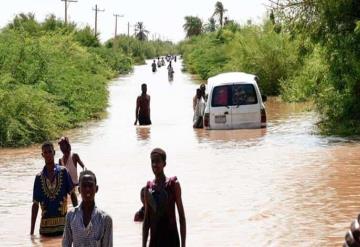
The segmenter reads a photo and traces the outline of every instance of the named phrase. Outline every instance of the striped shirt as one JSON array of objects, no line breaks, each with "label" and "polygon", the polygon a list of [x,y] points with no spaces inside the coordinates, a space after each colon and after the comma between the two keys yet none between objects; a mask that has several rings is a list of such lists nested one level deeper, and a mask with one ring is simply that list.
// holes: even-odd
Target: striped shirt
[{"label": "striped shirt", "polygon": [[72,247],[70,246],[79,247],[113,247],[113,237],[112,220],[110,216],[103,211],[99,209],[95,206],[91,216],[91,219],[87,227],[84,226],[83,219],[83,212],[80,205],[67,213],[64,233],[62,243],[62,247]]}]

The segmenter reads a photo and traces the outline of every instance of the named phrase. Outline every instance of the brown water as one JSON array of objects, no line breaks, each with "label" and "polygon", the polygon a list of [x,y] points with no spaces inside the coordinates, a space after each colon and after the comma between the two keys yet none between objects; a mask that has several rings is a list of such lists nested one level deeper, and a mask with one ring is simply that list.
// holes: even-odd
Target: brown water
[{"label": "brown water", "polygon": [[[97,173],[100,190],[96,198],[97,204],[112,216],[114,224],[114,246],[141,246],[141,225],[133,222],[134,212],[140,208],[139,190],[152,176],[149,153],[153,147],[162,147],[168,152],[168,164],[165,171],[168,176],[177,175],[182,187],[183,199],[187,221],[187,246],[339,246],[351,221],[360,211],[359,177],[360,173],[360,141],[336,138],[325,138],[317,135],[315,127],[316,115],[305,105],[284,104],[272,99],[267,102],[268,128],[255,130],[209,131],[192,129],[192,98],[197,86],[187,74],[181,73],[179,61],[175,66],[174,82],[168,83],[165,67],[155,74],[150,71],[150,65],[136,67],[133,74],[113,81],[109,87],[110,95],[108,115],[104,120],[88,123],[82,128],[68,132],[74,151],[80,154],[87,167]],[[33,183],[35,174],[41,170],[43,165],[39,145],[22,149],[0,149],[0,246],[59,246],[60,239],[47,239],[29,236]],[[151,110],[153,125],[149,128],[133,127],[135,100],[142,82],[148,83],[148,90],[151,97]],[[58,148],[56,158],[61,157]],[[38,218],[36,232],[39,226]]]}]

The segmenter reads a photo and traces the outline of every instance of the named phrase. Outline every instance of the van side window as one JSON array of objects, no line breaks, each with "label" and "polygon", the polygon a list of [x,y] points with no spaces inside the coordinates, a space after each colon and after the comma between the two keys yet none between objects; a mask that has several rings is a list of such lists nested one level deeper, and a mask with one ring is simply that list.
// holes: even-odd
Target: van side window
[{"label": "van side window", "polygon": [[258,102],[254,86],[251,84],[235,84],[233,85],[232,96],[232,105],[244,105],[257,104]]},{"label": "van side window", "polygon": [[229,104],[229,97],[231,89],[231,86],[227,85],[223,86],[220,86],[214,87],[212,96],[212,100],[211,105],[214,107],[228,106]]}]

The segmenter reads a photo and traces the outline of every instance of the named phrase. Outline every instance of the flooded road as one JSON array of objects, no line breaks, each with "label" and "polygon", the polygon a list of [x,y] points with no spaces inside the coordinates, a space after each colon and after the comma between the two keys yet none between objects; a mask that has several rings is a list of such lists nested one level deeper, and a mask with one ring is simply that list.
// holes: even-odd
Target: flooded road
[{"label": "flooded road", "polygon": [[[187,246],[340,246],[347,228],[360,211],[360,186],[358,180],[360,173],[360,142],[345,139],[324,137],[315,134],[316,115],[305,105],[284,104],[272,99],[267,102],[268,128],[256,130],[217,131],[193,130],[192,125],[192,99],[198,86],[189,75],[181,72],[181,63],[174,63],[175,70],[174,81],[168,83],[166,67],[153,74],[149,65],[136,67],[133,74],[113,81],[109,87],[110,95],[108,115],[105,119],[85,124],[83,128],[67,132],[74,152],[78,152],[86,166],[97,174],[99,189],[96,199],[98,206],[110,214],[114,223],[114,246],[141,246],[141,225],[133,222],[134,213],[140,208],[139,190],[153,177],[149,155],[152,148],[161,147],[167,151],[168,157],[165,173],[169,176],[176,175],[181,183],[183,199],[187,221]],[[61,239],[43,239],[38,236],[39,215],[36,226],[36,237],[30,238],[29,233],[34,176],[44,167],[39,145],[22,149],[0,149],[0,246],[59,246]],[[140,94],[140,83],[148,83],[148,92],[151,96],[151,114],[153,125],[149,128],[134,127],[136,96]],[[57,146],[56,161],[61,156]]]}]

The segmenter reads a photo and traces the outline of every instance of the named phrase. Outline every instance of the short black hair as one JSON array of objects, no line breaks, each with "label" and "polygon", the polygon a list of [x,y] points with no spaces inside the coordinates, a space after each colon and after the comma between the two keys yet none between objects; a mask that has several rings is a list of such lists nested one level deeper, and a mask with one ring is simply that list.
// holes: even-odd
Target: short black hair
[{"label": "short black hair", "polygon": [[154,148],[156,149],[153,149],[150,155],[150,156],[154,154],[158,154],[162,159],[165,163],[166,161],[166,153],[163,149],[159,148]]},{"label": "short black hair", "polygon": [[95,185],[97,185],[97,181],[96,176],[91,170],[85,170],[81,172],[80,171],[79,184],[80,186],[85,175],[86,177],[87,175],[93,177],[95,182]]},{"label": "short black hair", "polygon": [[43,143],[41,147],[41,148],[43,151],[46,147],[50,147],[53,151],[54,149],[55,151],[54,146],[50,141],[47,141]]},{"label": "short black hair", "polygon": [[143,87],[147,87],[147,85],[148,84],[144,83],[140,86]]}]

